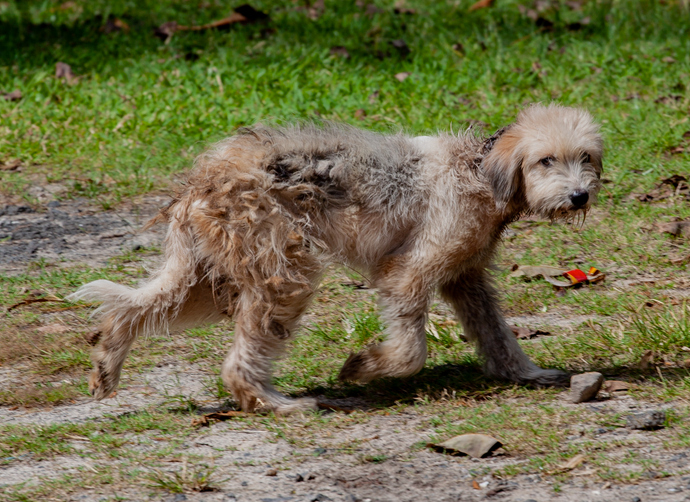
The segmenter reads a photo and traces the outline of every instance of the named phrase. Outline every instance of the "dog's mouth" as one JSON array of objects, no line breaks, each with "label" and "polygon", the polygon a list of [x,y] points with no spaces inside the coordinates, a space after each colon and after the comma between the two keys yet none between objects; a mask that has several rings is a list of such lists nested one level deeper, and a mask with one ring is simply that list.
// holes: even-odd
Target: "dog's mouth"
[{"label": "dog's mouth", "polygon": [[562,221],[571,225],[579,229],[583,227],[586,220],[587,214],[590,208],[589,206],[582,206],[584,207],[575,208],[571,207],[558,209],[554,210],[549,216],[549,219],[553,222],[558,221]]}]

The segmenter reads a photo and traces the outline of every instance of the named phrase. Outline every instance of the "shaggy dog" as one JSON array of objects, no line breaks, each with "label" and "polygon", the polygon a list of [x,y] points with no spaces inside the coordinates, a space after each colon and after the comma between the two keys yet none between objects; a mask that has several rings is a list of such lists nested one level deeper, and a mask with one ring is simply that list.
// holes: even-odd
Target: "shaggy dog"
[{"label": "shaggy dog", "polygon": [[165,264],[138,290],[101,280],[84,285],[72,298],[100,301],[101,339],[93,354],[94,369],[89,382],[90,391],[98,400],[109,396],[118,384],[123,363],[137,334],[176,328],[181,329],[230,317],[236,321],[234,342],[222,366],[222,379],[244,411],[263,406],[280,413],[316,407],[315,398],[290,399],[271,386],[271,364],[298,328],[299,321],[315,292],[326,264],[341,262],[367,273],[379,291],[382,316],[386,325],[386,341],[347,358],[339,378],[363,383],[379,377],[402,377],[420,371],[427,357],[425,328],[428,306],[435,290],[455,309],[467,339],[475,343],[487,374],[523,384],[555,385],[564,383],[566,373],[536,367],[523,352],[501,314],[487,270],[505,227],[523,214],[534,213],[552,219],[569,219],[588,210],[600,187],[602,139],[590,115],[581,109],[535,105],[521,112],[516,121],[486,140],[471,134],[410,137],[403,134],[388,135],[331,124],[271,128],[258,125],[222,141],[200,156],[174,201],[155,219],[169,222],[165,245]]}]

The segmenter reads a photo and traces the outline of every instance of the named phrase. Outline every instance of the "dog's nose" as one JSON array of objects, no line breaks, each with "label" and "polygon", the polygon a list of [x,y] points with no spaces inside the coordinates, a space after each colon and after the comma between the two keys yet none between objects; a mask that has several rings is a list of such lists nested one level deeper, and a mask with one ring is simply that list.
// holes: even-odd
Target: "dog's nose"
[{"label": "dog's nose", "polygon": [[573,192],[570,196],[571,201],[575,207],[575,208],[579,208],[583,206],[588,202],[589,196],[588,192],[586,190],[582,190],[578,189]]}]

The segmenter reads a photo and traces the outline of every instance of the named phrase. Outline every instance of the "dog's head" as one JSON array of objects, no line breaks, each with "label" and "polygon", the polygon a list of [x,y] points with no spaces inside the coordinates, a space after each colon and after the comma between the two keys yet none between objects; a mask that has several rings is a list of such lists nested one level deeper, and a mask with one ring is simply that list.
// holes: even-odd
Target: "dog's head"
[{"label": "dog's head", "polygon": [[602,140],[598,127],[589,113],[583,110],[552,105],[547,106],[533,105],[520,113],[515,123],[508,127],[496,141],[492,149],[483,159],[482,168],[492,187],[498,209],[502,212],[527,212],[536,213],[551,219],[572,217],[579,211],[586,212],[594,200],[601,186],[600,179],[602,168]]}]

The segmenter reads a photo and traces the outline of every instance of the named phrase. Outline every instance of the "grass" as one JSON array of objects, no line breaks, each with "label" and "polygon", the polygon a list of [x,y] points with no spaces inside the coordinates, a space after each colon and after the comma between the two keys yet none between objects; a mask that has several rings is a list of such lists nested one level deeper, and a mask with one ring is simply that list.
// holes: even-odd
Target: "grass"
[{"label": "grass", "polygon": [[[679,2],[586,1],[580,10],[556,1],[544,5],[538,24],[530,16],[531,3],[506,0],[486,9],[468,13],[469,0],[451,2],[407,1],[408,14],[384,0],[368,11],[353,2],[329,2],[316,20],[292,0],[251,2],[271,20],[216,30],[175,33],[166,43],[153,36],[154,28],[173,20],[183,25],[200,25],[229,15],[227,2],[32,0],[0,2],[0,95],[18,89],[21,100],[0,100],[0,167],[19,159],[20,169],[0,169],[2,202],[29,204],[41,212],[51,197],[73,205],[85,200],[110,208],[150,192],[165,191],[206,145],[252,122],[326,118],[378,130],[401,130],[421,134],[479,123],[489,132],[512,121],[521,106],[537,101],[587,107],[601,123],[606,145],[603,192],[583,228],[523,219],[512,226],[494,271],[507,314],[520,324],[541,322],[555,336],[520,342],[537,364],[575,371],[597,371],[631,383],[632,398],[674,408],[667,429],[649,434],[670,451],[687,448],[690,389],[690,323],[687,312],[689,240],[658,232],[657,223],[690,218],[686,192],[660,183],[674,174],[688,175],[690,89],[690,11]],[[555,471],[568,459],[583,452],[601,480],[630,482],[659,467],[637,451],[644,443],[637,439],[607,439],[595,430],[622,431],[622,416],[562,405],[557,391],[523,388],[486,379],[446,305],[435,302],[428,327],[429,362],[419,375],[363,386],[338,383],[336,374],[346,355],[380,338],[383,327],[377,313],[375,292],[352,286],[367,279],[339,268],[328,274],[305,321],[305,328],[275,369],[277,388],[294,396],[315,395],[357,403],[358,411],[284,419],[268,415],[235,420],[233,427],[266,430],[298,449],[327,446],[326,457],[352,456],[356,462],[387,463],[403,457],[361,442],[326,440],[339,430],[413,410],[421,428],[440,440],[464,432],[486,432],[502,439],[510,456],[527,461],[503,468],[502,475]],[[5,463],[78,454],[66,436],[88,437],[85,455],[121,462],[122,468],[80,474],[35,488],[18,488],[7,500],[35,499],[51,490],[76,491],[83,483],[112,484],[134,477],[143,464],[157,490],[179,492],[204,486],[206,473],[166,470],[156,462],[179,453],[176,444],[203,433],[189,428],[190,417],[208,407],[233,407],[218,372],[232,334],[232,323],[140,340],[125,365],[122,387],[137,381],[139,374],[174,357],[208,372],[200,395],[170,392],[163,408],[106,421],[41,427],[0,425],[0,456]],[[0,367],[18,379],[12,389],[0,391],[1,405],[31,407],[69,403],[87,397],[89,311],[64,301],[27,304],[0,314]],[[102,269],[37,259],[20,275],[0,274],[0,303],[7,308],[38,292],[62,298],[85,282],[102,278],[132,285],[146,276],[145,265],[161,250],[150,248],[115,256]],[[548,283],[507,277],[513,264],[598,268],[607,274],[606,282],[557,295]],[[147,441],[150,433],[168,438],[148,458],[128,442]],[[56,62],[68,63],[77,77],[71,81],[55,77]],[[105,25],[118,18],[129,30],[107,32]],[[647,350],[653,353],[647,369],[638,364]],[[391,42],[403,39],[409,51],[398,49]],[[631,449],[630,457],[619,458],[620,447]],[[568,480],[567,472],[553,475],[558,483]],[[656,196],[650,203],[639,200],[647,192]],[[401,82],[394,76],[404,71],[411,75]],[[49,184],[53,196],[36,189]],[[631,468],[617,473],[621,462]],[[12,237],[0,235],[0,246]]]}]

